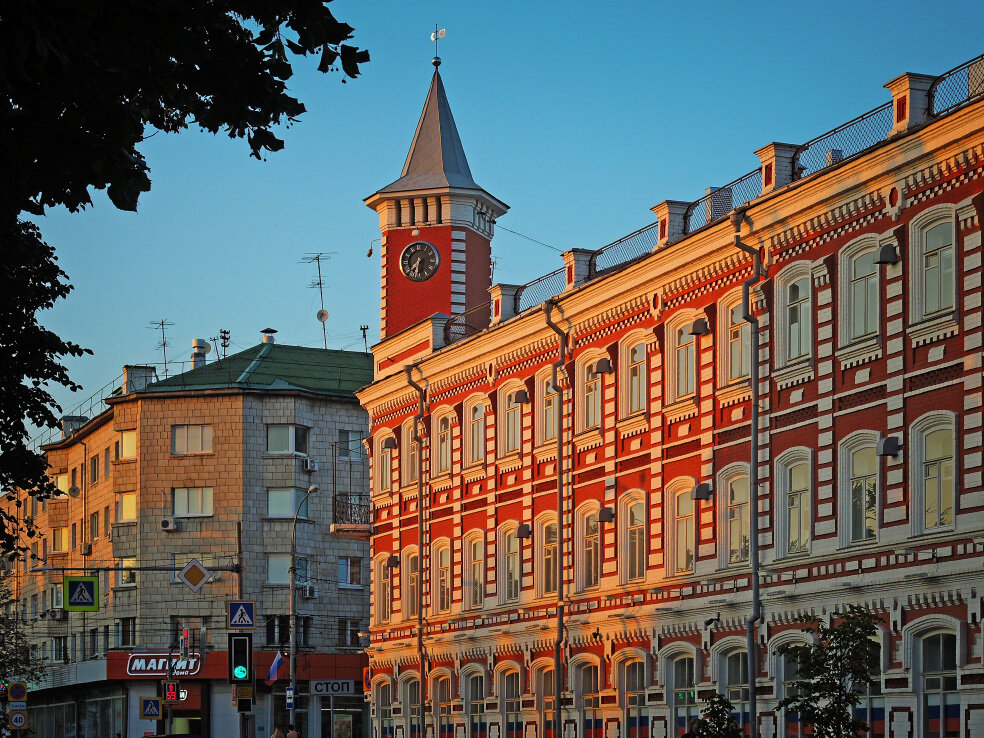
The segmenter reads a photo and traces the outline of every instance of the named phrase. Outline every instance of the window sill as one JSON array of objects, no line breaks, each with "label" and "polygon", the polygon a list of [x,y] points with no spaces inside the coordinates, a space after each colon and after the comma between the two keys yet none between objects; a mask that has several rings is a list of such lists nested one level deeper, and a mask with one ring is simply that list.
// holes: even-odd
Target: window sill
[{"label": "window sill", "polygon": [[452,478],[450,472],[446,471],[441,473],[441,475],[430,480],[430,484],[432,491],[443,491],[452,487]]},{"label": "window sill", "polygon": [[716,393],[720,408],[726,408],[751,399],[751,389],[748,379],[736,381],[718,389]]},{"label": "window sill", "polygon": [[467,482],[472,482],[486,477],[487,473],[486,466],[482,463],[477,463],[463,470],[461,475],[463,480]]},{"label": "window sill", "polygon": [[540,444],[534,448],[534,454],[539,461],[548,461],[556,459],[557,445],[556,437]]},{"label": "window sill", "polygon": [[644,410],[620,420],[616,426],[623,438],[637,435],[644,432],[650,428],[648,415]]},{"label": "window sill", "polygon": [[172,513],[172,517],[179,520],[199,520],[206,519],[214,517],[214,513],[204,514],[176,514]]},{"label": "window sill", "polygon": [[112,587],[111,588],[114,592],[119,590],[126,591],[131,591],[136,590],[138,585],[135,583],[130,584],[119,584]]},{"label": "window sill", "polygon": [[519,451],[515,451],[499,459],[498,464],[497,464],[499,472],[508,472],[517,470],[521,468],[523,464],[521,455]]},{"label": "window sill", "polygon": [[310,454],[294,451],[266,451],[261,456],[261,458],[281,458],[279,459],[288,458],[307,458]]},{"label": "window sill", "polygon": [[691,396],[668,405],[663,410],[663,416],[668,423],[673,423],[698,416],[699,406],[695,396]]},{"label": "window sill", "polygon": [[848,369],[882,358],[881,336],[876,336],[859,339],[837,350],[836,355],[840,362],[842,369]]},{"label": "window sill", "polygon": [[180,458],[187,457],[197,458],[206,457],[212,457],[216,455],[214,451],[190,452],[179,453],[171,451],[172,458],[176,457]]},{"label": "window sill", "polygon": [[362,591],[365,589],[365,585],[346,583],[339,583],[337,588],[345,590]]},{"label": "window sill", "polygon": [[956,335],[960,330],[955,311],[933,317],[927,318],[920,322],[908,327],[906,332],[909,336],[913,348],[947,338]]},{"label": "window sill", "polygon": [[[294,518],[293,515],[282,516],[268,515],[262,518],[263,522],[292,522]],[[297,521],[299,523],[306,522],[311,523],[315,522],[311,517],[298,516]]]},{"label": "window sill", "polygon": [[576,450],[583,451],[601,446],[603,442],[603,434],[601,428],[591,428],[593,429],[583,431],[574,436],[573,440]]},{"label": "window sill", "polygon": [[784,389],[814,380],[814,370],[812,358],[801,359],[794,363],[773,371],[772,376],[778,390]]}]

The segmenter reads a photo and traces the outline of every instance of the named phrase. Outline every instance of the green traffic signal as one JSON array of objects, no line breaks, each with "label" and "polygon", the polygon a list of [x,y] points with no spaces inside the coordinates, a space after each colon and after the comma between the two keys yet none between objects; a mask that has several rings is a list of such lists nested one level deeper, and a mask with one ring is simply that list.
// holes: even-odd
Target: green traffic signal
[{"label": "green traffic signal", "polygon": [[238,679],[246,679],[248,675],[248,670],[244,665],[239,665],[234,668],[234,676]]}]

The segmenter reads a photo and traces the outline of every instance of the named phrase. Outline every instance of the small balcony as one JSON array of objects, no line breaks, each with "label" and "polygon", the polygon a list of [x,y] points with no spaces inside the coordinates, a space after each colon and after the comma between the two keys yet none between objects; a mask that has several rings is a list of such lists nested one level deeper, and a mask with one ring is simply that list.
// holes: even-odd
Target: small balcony
[{"label": "small balcony", "polygon": [[336,493],[334,498],[333,513],[333,520],[330,530],[331,534],[341,538],[364,540],[368,540],[372,530],[373,511],[369,496],[343,493]]}]

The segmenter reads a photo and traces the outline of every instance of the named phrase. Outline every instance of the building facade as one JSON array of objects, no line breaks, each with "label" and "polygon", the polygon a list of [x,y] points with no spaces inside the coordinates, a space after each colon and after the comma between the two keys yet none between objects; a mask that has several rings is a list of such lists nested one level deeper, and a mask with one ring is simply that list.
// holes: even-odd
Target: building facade
[{"label": "building facade", "polygon": [[[330,721],[358,736],[369,728],[361,688],[365,658],[359,636],[368,626],[368,463],[362,442],[368,422],[353,393],[370,378],[369,355],[265,343],[209,363],[158,382],[154,367],[126,366],[120,387],[97,405],[94,417],[67,417],[62,437],[42,446],[62,495],[46,501],[26,500],[22,509],[36,535],[26,541],[30,555],[8,573],[19,609],[32,636],[36,655],[48,666],[44,682],[31,687],[29,724],[39,735],[90,738],[167,732],[167,724],[141,719],[141,698],[159,696],[170,658],[184,698],[172,706],[172,732],[218,737],[239,735],[240,718],[228,678],[228,601],[255,601],[253,640],[256,692],[247,734],[264,737],[289,722],[284,700],[290,669],[283,667],[272,684],[265,682],[272,662],[290,636],[289,573],[293,518],[298,511],[296,559],[297,662],[298,688],[296,721],[305,736],[328,736]],[[92,574],[99,577],[98,612],[65,612],[62,576]],[[194,558],[214,573],[197,595],[179,579],[178,569]],[[343,680],[351,686],[332,702],[316,683]],[[190,638],[188,658],[177,659],[185,632]]]},{"label": "building facade", "polygon": [[[569,250],[560,269],[523,286],[496,284],[482,298],[464,288],[466,276],[489,272],[487,243],[504,206],[472,181],[437,71],[401,179],[366,200],[381,215],[383,339],[374,349],[374,382],[358,394],[370,417],[373,478],[371,700],[373,736],[556,736],[555,674],[560,670],[563,736],[678,736],[715,691],[730,698],[742,723],[750,722],[746,629],[752,602],[752,523],[757,523],[762,616],[753,626],[758,732],[764,736],[809,734],[809,727],[776,708],[794,668],[776,648],[807,639],[801,618],[810,614],[831,622],[852,603],[878,614],[880,663],[859,711],[877,737],[984,736],[984,670],[981,627],[984,500],[982,481],[981,223],[984,216],[984,62],[979,58],[941,76],[905,74],[886,84],[891,100],[805,145],[772,143],[757,150],[758,168],[693,202],[667,200],[655,205],[656,223],[598,250]],[[430,287],[432,299],[415,310],[410,296]],[[391,331],[387,306],[400,303],[400,322]],[[754,418],[752,377],[758,372],[758,419]],[[742,306],[744,281],[750,280],[748,313]]]}]

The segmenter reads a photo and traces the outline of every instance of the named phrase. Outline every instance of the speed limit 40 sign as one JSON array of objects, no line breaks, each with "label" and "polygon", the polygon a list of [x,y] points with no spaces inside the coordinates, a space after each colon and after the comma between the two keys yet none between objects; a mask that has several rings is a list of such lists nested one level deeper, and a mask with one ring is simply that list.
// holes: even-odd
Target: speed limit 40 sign
[{"label": "speed limit 40 sign", "polygon": [[8,713],[8,721],[10,729],[18,730],[22,730],[27,728],[28,717],[26,711],[13,710]]}]

